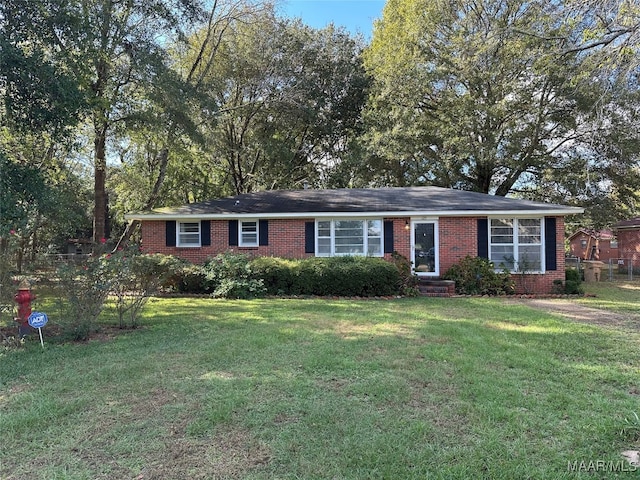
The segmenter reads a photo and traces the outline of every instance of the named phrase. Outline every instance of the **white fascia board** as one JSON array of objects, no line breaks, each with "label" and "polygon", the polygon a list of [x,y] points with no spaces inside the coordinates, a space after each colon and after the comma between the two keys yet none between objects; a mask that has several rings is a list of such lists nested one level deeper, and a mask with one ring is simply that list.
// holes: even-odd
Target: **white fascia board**
[{"label": "white fascia board", "polygon": [[422,211],[391,211],[369,212],[317,212],[295,213],[268,213],[264,214],[248,213],[202,214],[151,213],[141,214],[125,214],[125,220],[186,220],[190,219],[211,220],[241,219],[245,218],[254,219],[288,219],[329,218],[364,218],[397,217],[484,217],[526,217],[559,216],[584,213],[584,209],[576,207],[563,207],[546,210],[523,210],[481,211],[477,210],[443,211],[426,210]]},{"label": "white fascia board", "polygon": [[640,226],[640,224],[631,224],[633,225],[629,225],[623,226],[613,227],[613,229],[617,231],[622,230],[629,230],[638,229]]}]

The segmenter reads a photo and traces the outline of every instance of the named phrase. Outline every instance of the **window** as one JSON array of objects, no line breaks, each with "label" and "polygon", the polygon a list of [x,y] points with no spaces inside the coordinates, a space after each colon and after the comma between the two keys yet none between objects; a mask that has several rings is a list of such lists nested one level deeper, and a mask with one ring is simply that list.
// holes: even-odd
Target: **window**
[{"label": "window", "polygon": [[240,221],[240,241],[239,246],[250,247],[254,246],[258,246],[258,221]]},{"label": "window", "polygon": [[383,256],[383,244],[382,240],[383,230],[382,219],[364,220],[340,219],[342,220],[324,220],[316,222],[317,256],[365,255],[372,256]]},{"label": "window", "polygon": [[618,248],[618,241],[616,240],[611,240],[610,243],[610,248],[615,249],[613,248]]},{"label": "window", "polygon": [[542,271],[543,267],[542,262],[543,255],[542,222],[540,218],[524,218],[522,219],[491,219],[490,236],[490,260],[499,268],[505,268],[512,272],[519,271],[523,272]]},{"label": "window", "polygon": [[182,247],[200,247],[200,222],[178,222],[177,239],[177,246]]}]

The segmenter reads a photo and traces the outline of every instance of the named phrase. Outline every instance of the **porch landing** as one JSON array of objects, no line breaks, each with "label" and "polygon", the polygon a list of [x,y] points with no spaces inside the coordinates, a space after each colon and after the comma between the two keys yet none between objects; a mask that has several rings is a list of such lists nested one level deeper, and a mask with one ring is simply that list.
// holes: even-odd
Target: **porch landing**
[{"label": "porch landing", "polygon": [[455,282],[451,280],[446,280],[430,279],[420,278],[417,286],[422,296],[435,297],[449,297],[455,295]]}]

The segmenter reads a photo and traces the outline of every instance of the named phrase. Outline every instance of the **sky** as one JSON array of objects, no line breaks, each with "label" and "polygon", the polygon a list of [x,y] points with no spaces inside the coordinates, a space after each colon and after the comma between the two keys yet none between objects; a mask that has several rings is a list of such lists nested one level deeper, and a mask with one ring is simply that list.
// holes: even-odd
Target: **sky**
[{"label": "sky", "polygon": [[281,9],[284,15],[290,17],[300,17],[304,23],[315,28],[322,28],[332,22],[337,26],[344,26],[351,34],[362,33],[366,40],[370,40],[374,20],[380,18],[386,0],[284,0]]}]

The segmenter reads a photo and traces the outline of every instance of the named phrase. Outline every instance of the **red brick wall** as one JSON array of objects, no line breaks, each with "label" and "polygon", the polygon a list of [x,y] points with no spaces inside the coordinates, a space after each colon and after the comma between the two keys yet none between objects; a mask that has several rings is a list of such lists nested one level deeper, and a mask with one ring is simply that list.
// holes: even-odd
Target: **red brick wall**
[{"label": "red brick wall", "polygon": [[[410,260],[411,252],[411,232],[410,228],[406,228],[408,223],[410,226],[410,217],[404,217],[402,218],[393,218],[383,219],[386,221],[393,221],[394,251]],[[384,259],[391,260],[392,256],[391,252],[384,255]]]},{"label": "red brick wall", "polygon": [[629,259],[633,260],[634,269],[640,265],[640,229],[620,229],[617,231],[618,245],[618,254],[619,258]]},{"label": "red brick wall", "polygon": [[438,225],[439,229],[439,245],[440,273],[442,274],[461,259],[467,256],[476,257],[478,252],[477,243],[477,217],[444,217],[439,219]]},{"label": "red brick wall", "polygon": [[[269,219],[269,245],[256,247],[228,247],[228,220],[211,220],[211,246],[196,248],[166,246],[165,221],[142,221],[142,247],[145,252],[174,255],[196,263],[202,263],[208,258],[229,250],[247,253],[258,256],[273,256],[287,258],[305,258],[313,255],[304,253],[305,248],[305,223],[314,219]],[[477,217],[443,217],[438,220],[439,234],[439,254],[441,274],[461,259],[468,255],[477,256]],[[547,271],[544,275],[527,275],[527,279],[523,282],[521,276],[515,275],[521,293],[526,293],[529,289],[538,293],[551,293],[554,279],[564,279],[564,217],[556,217],[557,232],[556,246],[557,271]],[[411,260],[411,230],[405,228],[410,217],[387,219],[393,221],[394,241],[394,250]],[[640,231],[636,231],[637,240],[636,245],[640,245]],[[385,259],[391,259],[391,254],[385,254]],[[636,255],[640,258],[640,251],[636,251]]]},{"label": "red brick wall", "polygon": [[305,247],[305,222],[313,219],[277,219],[269,221],[269,246],[249,247],[229,246],[228,241],[229,232],[227,220],[211,220],[211,245],[197,248],[189,247],[166,247],[165,221],[142,221],[142,245],[143,251],[151,253],[159,253],[177,256],[195,263],[202,263],[209,258],[230,250],[246,253],[258,256],[273,256],[287,258],[303,258],[312,255],[304,253]]},{"label": "red brick wall", "polygon": [[[439,241],[440,273],[442,274],[461,259],[468,255],[477,257],[477,217],[444,217],[439,219]],[[557,269],[553,271],[548,271],[543,274],[513,275],[518,293],[551,293],[553,289],[553,281],[557,279],[564,280],[565,274],[564,229],[564,217],[556,217],[556,255]]]},{"label": "red brick wall", "polygon": [[611,240],[599,240],[600,261],[608,262],[612,259],[616,260],[619,256],[618,251],[618,247],[611,247]]}]

